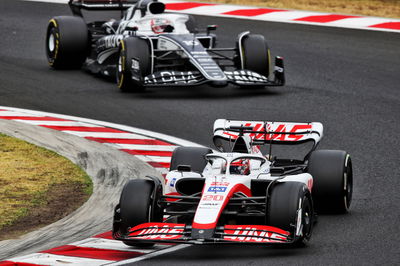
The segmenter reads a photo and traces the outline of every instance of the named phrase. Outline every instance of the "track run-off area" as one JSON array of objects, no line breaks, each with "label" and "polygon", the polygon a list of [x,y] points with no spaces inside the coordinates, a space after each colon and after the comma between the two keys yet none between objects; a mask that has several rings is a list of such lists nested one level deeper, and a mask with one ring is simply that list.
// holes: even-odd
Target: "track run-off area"
[{"label": "track run-off area", "polygon": [[[140,262],[144,265],[241,265],[245,264],[260,265],[294,264],[299,265],[343,264],[374,265],[378,264],[397,265],[400,261],[398,237],[400,197],[398,193],[400,170],[398,162],[400,157],[398,132],[400,132],[400,34],[393,32],[385,32],[285,23],[203,16],[196,16],[200,28],[210,24],[218,24],[218,47],[232,47],[239,33],[247,30],[265,35],[273,55],[282,55],[285,59],[287,86],[260,90],[245,90],[234,87],[214,88],[206,86],[183,88],[152,88],[141,94],[127,94],[119,92],[114,83],[81,71],[54,71],[48,67],[44,49],[45,33],[48,20],[55,15],[70,15],[67,5],[9,0],[1,0],[0,5],[1,34],[0,67],[0,105],[81,117],[158,132],[207,146],[212,146],[212,125],[216,118],[255,119],[274,121],[318,121],[324,124],[324,138],[319,148],[347,150],[351,155],[354,169],[354,191],[351,213],[339,216],[320,216],[309,246],[304,248],[289,249],[248,246],[193,246],[160,255]],[[105,13],[97,13],[90,16],[103,19]]]}]

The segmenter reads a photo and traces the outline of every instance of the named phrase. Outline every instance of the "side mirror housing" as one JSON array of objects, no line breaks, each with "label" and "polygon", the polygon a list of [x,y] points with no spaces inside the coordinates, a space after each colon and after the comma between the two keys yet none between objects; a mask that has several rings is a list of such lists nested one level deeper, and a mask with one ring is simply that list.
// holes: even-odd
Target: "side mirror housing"
[{"label": "side mirror housing", "polygon": [[211,31],[215,31],[217,29],[217,25],[208,25],[207,28],[207,35],[209,35]]}]

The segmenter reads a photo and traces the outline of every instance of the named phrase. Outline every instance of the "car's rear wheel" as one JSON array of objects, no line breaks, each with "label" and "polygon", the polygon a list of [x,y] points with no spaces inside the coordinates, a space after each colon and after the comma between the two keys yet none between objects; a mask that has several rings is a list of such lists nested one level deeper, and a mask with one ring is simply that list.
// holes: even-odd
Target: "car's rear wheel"
[{"label": "car's rear wheel", "polygon": [[89,45],[90,39],[88,29],[86,23],[81,17],[71,16],[59,16],[51,19],[49,22],[46,35],[46,53],[49,65],[56,69],[67,69],[80,68],[86,59],[89,51]]},{"label": "car's rear wheel", "polygon": [[310,239],[312,232],[314,221],[313,222],[314,217],[313,204],[310,193],[304,184],[299,182],[288,182],[284,183],[277,183],[272,189],[268,203],[268,207],[267,224],[290,232],[291,236],[295,236],[297,228],[296,227],[297,224],[298,212],[301,211],[301,230],[299,236],[295,237],[295,244],[304,244]]},{"label": "car's rear wheel", "polygon": [[171,160],[170,171],[177,170],[179,165],[189,165],[192,171],[202,173],[207,163],[206,158],[205,160],[205,155],[212,153],[212,150],[208,148],[196,147],[179,147],[174,150]]},{"label": "car's rear wheel", "polygon": [[[158,201],[160,196],[158,193],[154,193],[154,191],[159,191],[159,189],[154,190],[154,182],[150,180],[140,179],[133,180],[130,180],[123,188],[120,199],[120,224],[119,229],[122,234],[127,234],[130,228],[143,223],[152,222],[162,222],[162,216],[159,209],[153,208],[154,204],[153,203]],[[129,242],[130,241],[123,241],[126,245],[135,246],[150,246],[154,244]]]},{"label": "car's rear wheel", "polygon": [[185,23],[187,30],[191,33],[193,33],[197,31],[197,24],[195,19],[193,15],[186,15],[188,16],[188,20]]},{"label": "car's rear wheel", "polygon": [[136,37],[132,37],[120,41],[119,54],[116,71],[117,71],[116,78],[117,76],[117,84],[120,90],[124,92],[140,92],[145,90],[144,82],[144,78],[151,73],[151,54],[149,42],[147,40]]},{"label": "car's rear wheel", "polygon": [[312,194],[316,211],[322,213],[345,213],[349,211],[352,198],[353,184],[353,179],[352,162],[350,156],[347,152],[338,150],[318,150],[311,153],[308,162],[308,172],[313,176],[313,183]]}]

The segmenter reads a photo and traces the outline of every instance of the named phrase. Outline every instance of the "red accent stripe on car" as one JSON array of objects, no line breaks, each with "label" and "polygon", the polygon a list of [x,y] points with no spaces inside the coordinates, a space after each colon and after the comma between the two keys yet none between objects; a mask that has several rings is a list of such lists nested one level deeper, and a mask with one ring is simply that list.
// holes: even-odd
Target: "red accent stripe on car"
[{"label": "red accent stripe on car", "polygon": [[191,2],[186,2],[184,3],[166,3],[166,9],[169,10],[173,10],[177,11],[189,9],[198,7],[207,6],[212,6],[216,4],[205,3]]},{"label": "red accent stripe on car", "polygon": [[255,9],[240,9],[227,12],[221,14],[228,15],[247,16],[249,17],[261,15],[275,12],[289,11],[287,10],[272,9],[262,8],[259,8]]},{"label": "red accent stripe on car", "polygon": [[[167,196],[180,196],[182,195],[177,192],[173,192],[165,194]],[[178,200],[180,199],[166,198],[167,201],[173,202]]]},{"label": "red accent stripe on car", "polygon": [[1,261],[0,264],[2,266],[46,266],[41,264],[36,264],[20,262],[5,261]]},{"label": "red accent stripe on car", "polygon": [[192,223],[192,227],[196,229],[212,229],[216,227],[217,223],[222,212],[224,210],[230,199],[233,195],[234,193],[241,192],[250,197],[251,195],[251,191],[249,188],[242,184],[235,184],[231,189],[225,198],[223,203],[220,208],[219,213],[215,218],[215,222],[207,224],[202,224],[194,222]]},{"label": "red accent stripe on car", "polygon": [[311,22],[326,23],[344,19],[349,18],[357,18],[360,16],[342,15],[334,14],[330,14],[328,15],[323,15],[309,16],[296,19],[293,20],[296,21],[302,21]]},{"label": "red accent stripe on car", "polygon": [[44,117],[26,116],[0,116],[0,119],[15,120],[28,120],[45,121],[71,121],[69,120],[62,119],[58,118],[48,117]]},{"label": "red accent stripe on car", "polygon": [[171,146],[172,144],[160,140],[148,139],[127,139],[107,138],[101,138],[87,137],[85,138],[91,140],[96,141],[102,143],[108,143],[125,144],[129,144],[148,145],[166,145]]},{"label": "red accent stripe on car", "polygon": [[382,23],[374,25],[369,26],[369,27],[374,28],[380,28],[389,29],[400,30],[400,22],[385,22],[387,23]]},{"label": "red accent stripe on car", "polygon": [[157,156],[161,156],[170,157],[172,156],[172,152],[166,151],[158,151],[140,150],[136,150],[122,149],[122,151],[126,152],[133,155],[140,155]]},{"label": "red accent stripe on car", "polygon": [[86,258],[106,260],[114,261],[118,261],[135,257],[142,255],[143,253],[139,252],[129,251],[121,251],[117,250],[101,249],[85,247],[81,247],[70,245],[66,245],[39,252],[42,253],[47,253],[57,255],[77,257]]},{"label": "red accent stripe on car", "polygon": [[101,127],[84,127],[66,126],[54,126],[42,125],[42,127],[44,127],[56,130],[63,131],[72,131],[91,132],[99,132],[118,133],[127,133],[127,132],[111,128]]}]

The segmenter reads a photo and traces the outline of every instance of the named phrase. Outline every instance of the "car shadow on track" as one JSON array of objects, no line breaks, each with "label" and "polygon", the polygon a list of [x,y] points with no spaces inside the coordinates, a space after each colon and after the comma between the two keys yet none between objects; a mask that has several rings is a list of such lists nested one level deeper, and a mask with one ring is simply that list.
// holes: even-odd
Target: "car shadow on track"
[{"label": "car shadow on track", "polygon": [[[284,87],[254,87],[242,88],[238,86],[230,85],[223,87],[212,87],[208,85],[201,85],[199,86],[192,86],[148,87],[142,92],[121,92],[125,97],[149,99],[198,99],[200,98],[205,99],[244,98],[263,96],[282,96]],[[99,74],[86,73],[93,77],[104,81],[115,86],[116,86],[114,77],[106,77]]]},{"label": "car shadow on track", "polygon": [[263,96],[280,96],[283,92],[277,91],[282,89],[279,88],[242,88],[231,86],[221,88],[217,88],[204,85],[205,86],[189,87],[153,87],[149,88],[145,91],[140,93],[127,93],[127,95],[130,95],[135,98],[160,99],[189,99],[208,98],[213,99],[236,98],[245,98]]},{"label": "car shadow on track", "polygon": [[304,253],[308,248],[300,248],[278,247],[270,246],[268,247],[260,245],[233,245],[221,246],[215,245],[217,246],[192,246],[177,252],[168,253],[147,261],[149,264],[161,262],[166,265],[171,265],[177,263],[177,261],[184,262],[189,265],[192,264],[196,264],[200,262],[205,265],[209,263],[212,265],[221,263],[226,266],[227,257],[235,265],[249,265],[249,258],[254,259],[278,259],[298,256]]}]

